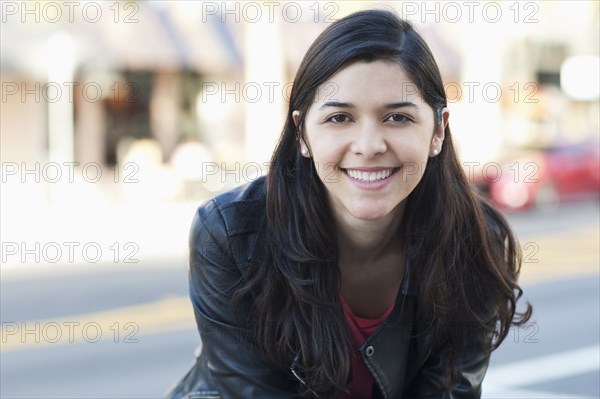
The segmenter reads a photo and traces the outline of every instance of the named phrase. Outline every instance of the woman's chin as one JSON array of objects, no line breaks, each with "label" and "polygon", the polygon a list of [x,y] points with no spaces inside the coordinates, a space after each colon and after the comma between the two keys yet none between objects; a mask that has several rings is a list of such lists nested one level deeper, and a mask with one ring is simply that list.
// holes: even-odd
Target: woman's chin
[{"label": "woman's chin", "polygon": [[347,203],[345,207],[341,208],[345,211],[346,215],[354,219],[367,221],[388,220],[399,212],[403,212],[405,201],[391,203],[387,201],[368,201],[362,202],[355,203]]},{"label": "woman's chin", "polygon": [[350,214],[353,218],[361,220],[367,220],[372,221],[387,218],[393,211],[393,207],[357,207],[350,210]]}]

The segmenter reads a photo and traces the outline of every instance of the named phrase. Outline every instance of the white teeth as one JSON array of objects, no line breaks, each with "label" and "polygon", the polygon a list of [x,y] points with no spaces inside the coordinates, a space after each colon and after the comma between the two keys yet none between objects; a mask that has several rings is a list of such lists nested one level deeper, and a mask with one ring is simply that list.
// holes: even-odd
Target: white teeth
[{"label": "white teeth", "polygon": [[347,169],[347,174],[351,177],[358,180],[365,182],[373,182],[385,179],[391,175],[394,169],[389,169],[381,171],[375,172],[366,172],[355,170]]}]

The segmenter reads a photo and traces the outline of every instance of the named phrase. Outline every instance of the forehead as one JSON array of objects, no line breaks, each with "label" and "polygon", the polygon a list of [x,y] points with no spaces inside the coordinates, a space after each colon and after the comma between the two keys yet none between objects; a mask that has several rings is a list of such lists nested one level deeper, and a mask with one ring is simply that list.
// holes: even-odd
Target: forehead
[{"label": "forehead", "polygon": [[413,83],[401,65],[392,61],[378,60],[373,62],[359,61],[350,64],[339,70],[318,88],[314,103],[321,104],[329,101],[350,102],[358,104],[369,104],[405,102],[412,102],[416,104],[423,104],[417,85]]}]

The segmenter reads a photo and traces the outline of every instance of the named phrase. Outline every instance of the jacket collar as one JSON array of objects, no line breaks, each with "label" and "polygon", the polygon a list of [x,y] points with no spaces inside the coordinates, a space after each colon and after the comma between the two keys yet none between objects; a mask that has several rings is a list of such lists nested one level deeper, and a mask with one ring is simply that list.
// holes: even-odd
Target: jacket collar
[{"label": "jacket collar", "polygon": [[412,262],[410,261],[410,257],[406,256],[405,266],[403,280],[400,289],[400,293],[404,295],[411,296],[418,296],[418,290],[416,285],[412,283]]},{"label": "jacket collar", "polygon": [[261,245],[258,243],[265,244],[266,220],[266,215],[260,218],[260,224],[257,231],[254,235],[254,239],[250,246],[249,253],[247,259],[249,263],[257,264],[259,262],[261,253]]}]

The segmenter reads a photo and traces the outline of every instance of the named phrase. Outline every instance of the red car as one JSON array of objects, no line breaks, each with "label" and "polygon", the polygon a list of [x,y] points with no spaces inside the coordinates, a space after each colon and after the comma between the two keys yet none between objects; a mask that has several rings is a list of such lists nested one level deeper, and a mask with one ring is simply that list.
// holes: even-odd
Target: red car
[{"label": "red car", "polygon": [[600,144],[596,142],[559,146],[533,150],[505,159],[501,162],[490,162],[470,171],[474,176],[473,181],[481,192],[490,198],[499,208],[507,210],[522,210],[535,207],[542,208],[555,207],[564,202],[581,199],[600,199]]}]

